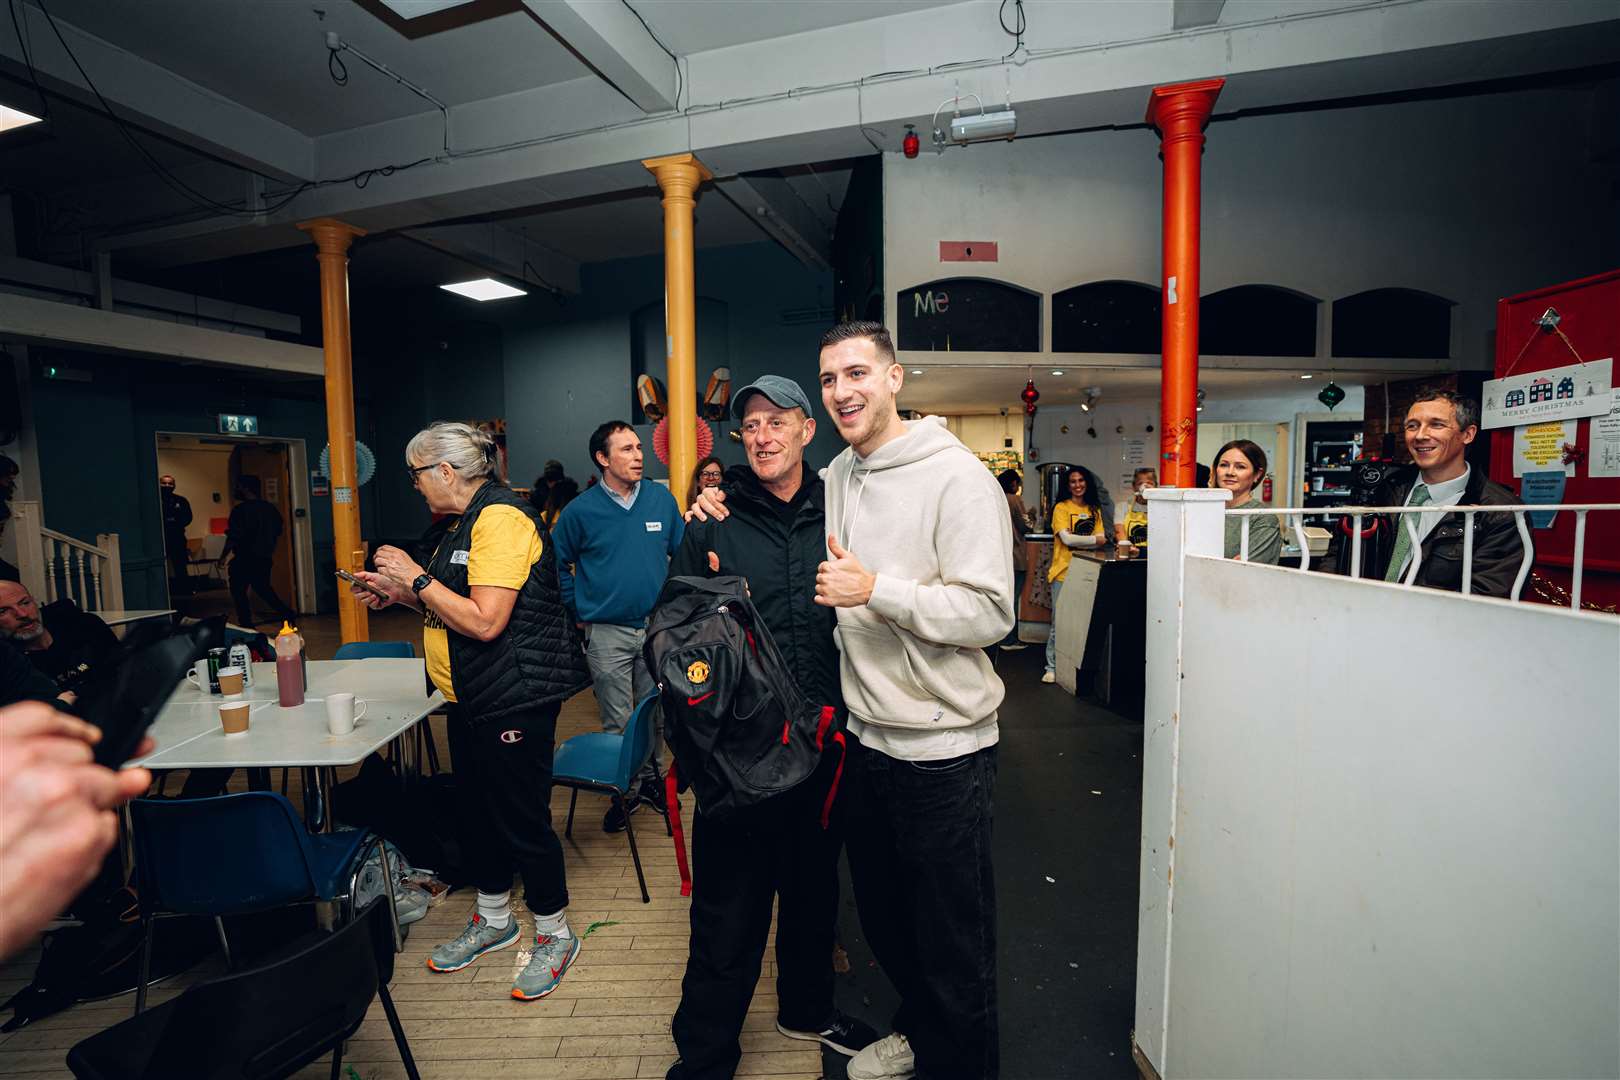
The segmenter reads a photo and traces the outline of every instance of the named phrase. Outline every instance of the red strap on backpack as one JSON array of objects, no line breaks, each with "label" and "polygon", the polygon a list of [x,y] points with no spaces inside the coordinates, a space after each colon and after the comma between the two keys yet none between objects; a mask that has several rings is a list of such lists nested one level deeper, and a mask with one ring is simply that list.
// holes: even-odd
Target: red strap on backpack
[{"label": "red strap on backpack", "polygon": [[836,713],[833,706],[828,705],[821,708],[820,716],[815,746],[818,751],[824,750],[824,744],[825,736],[835,718]]},{"label": "red strap on backpack", "polygon": [[823,807],[820,824],[825,831],[829,826],[830,816],[837,794],[847,756],[847,744],[843,732],[835,732],[832,740],[839,746],[840,756],[833,780]]},{"label": "red strap on backpack", "polygon": [[676,763],[672,760],[665,779],[666,787],[667,805],[681,883],[680,892],[681,896],[690,896],[692,889],[692,878],[687,859],[680,809]]}]

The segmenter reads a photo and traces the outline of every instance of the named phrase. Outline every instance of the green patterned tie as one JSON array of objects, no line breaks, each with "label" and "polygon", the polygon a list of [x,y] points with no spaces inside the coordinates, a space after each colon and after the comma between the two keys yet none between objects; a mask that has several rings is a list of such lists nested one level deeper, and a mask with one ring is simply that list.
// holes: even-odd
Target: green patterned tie
[{"label": "green patterned tie", "polygon": [[[1396,582],[1400,580],[1411,550],[1411,536],[1408,523],[1413,519],[1414,515],[1397,515],[1395,519],[1396,523],[1397,536],[1385,580],[1391,582]],[[1431,500],[1430,493],[1426,485],[1419,483],[1414,488],[1407,504],[1409,506],[1420,506],[1428,504]],[[1417,527],[1421,533],[1421,516],[1418,514]]]}]

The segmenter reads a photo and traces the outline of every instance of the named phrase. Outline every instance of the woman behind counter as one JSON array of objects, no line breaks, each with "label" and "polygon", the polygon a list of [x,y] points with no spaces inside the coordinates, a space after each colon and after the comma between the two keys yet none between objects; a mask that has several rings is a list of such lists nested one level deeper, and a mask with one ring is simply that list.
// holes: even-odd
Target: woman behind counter
[{"label": "woman behind counter", "polygon": [[1071,549],[1085,549],[1103,546],[1107,540],[1103,511],[1098,494],[1098,486],[1089,470],[1077,466],[1067,474],[1069,497],[1057,503],[1052,515],[1053,551],[1048,577],[1052,593],[1053,626],[1046,645],[1045,668],[1041,681],[1049,684],[1055,682],[1055,615],[1058,597],[1072,558]]},{"label": "woman behind counter", "polygon": [[439,422],[416,434],[405,449],[407,471],[432,513],[454,515],[425,569],[398,547],[382,546],[374,555],[378,572],[355,575],[385,595],[357,588],[351,591],[373,610],[397,602],[423,611],[427,673],[446,699],[450,749],[461,802],[459,828],[465,862],[477,891],[475,910],[460,936],[434,949],[426,965],[434,972],[460,971],[487,953],[519,943],[522,934],[510,895],[514,868],[523,878],[526,902],[536,922],[531,956],[512,984],[510,997],[530,1001],[551,994],[580,951],[580,939],[571,932],[566,917],[568,898],[562,847],[552,828],[550,809],[555,726],[562,701],[588,686],[590,678],[576,630],[561,599],[553,548],[539,511],[497,479],[495,445],[489,435],[465,424]]},{"label": "woman behind counter", "polygon": [[[1227,510],[1250,507],[1254,490],[1266,474],[1267,460],[1263,450],[1255,443],[1244,438],[1225,443],[1216,454],[1210,487],[1225,488],[1233,493]],[[1279,560],[1282,544],[1281,532],[1275,514],[1249,516],[1249,561],[1275,565]],[[1240,552],[1243,515],[1225,517],[1224,554],[1226,558],[1237,558]]]}]

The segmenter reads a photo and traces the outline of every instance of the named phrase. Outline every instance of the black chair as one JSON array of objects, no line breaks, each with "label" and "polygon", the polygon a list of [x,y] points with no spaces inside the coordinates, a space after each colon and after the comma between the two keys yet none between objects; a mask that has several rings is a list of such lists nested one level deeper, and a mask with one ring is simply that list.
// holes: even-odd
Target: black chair
[{"label": "black chair", "polygon": [[371,901],[356,919],[329,935],[321,935],[278,961],[190,987],[184,993],[78,1043],[68,1052],[67,1065],[79,1080],[273,1080],[291,1075],[330,1052],[333,1080],[340,1077],[342,1044],[356,1033],[374,998],[380,997],[408,1078],[421,1080],[388,989],[394,966],[392,923],[383,900]]}]

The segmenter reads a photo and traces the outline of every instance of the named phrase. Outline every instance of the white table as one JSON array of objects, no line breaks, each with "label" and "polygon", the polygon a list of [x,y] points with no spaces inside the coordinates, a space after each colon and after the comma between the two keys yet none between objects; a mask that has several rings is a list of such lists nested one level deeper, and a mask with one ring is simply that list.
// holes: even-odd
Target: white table
[{"label": "white table", "polygon": [[[329,799],[335,768],[355,764],[407,733],[422,719],[445,703],[440,692],[426,693],[425,663],[420,657],[308,662],[309,685],[304,705],[288,708],[279,707],[274,663],[252,664],[253,685],[239,698],[250,703],[250,730],[243,735],[224,735],[218,708],[228,700],[183,681],[161,711],[150,732],[158,744],[156,751],[134,763],[155,769],[244,768],[290,767],[312,770],[317,803],[309,825],[316,830],[330,827]],[[349,735],[333,736],[327,730],[325,695],[348,691],[367,703],[365,714]],[[408,755],[413,740],[401,740]]]},{"label": "white table", "polygon": [[121,626],[151,619],[163,618],[175,614],[175,609],[143,609],[139,610],[100,610],[93,612],[109,626]]}]

